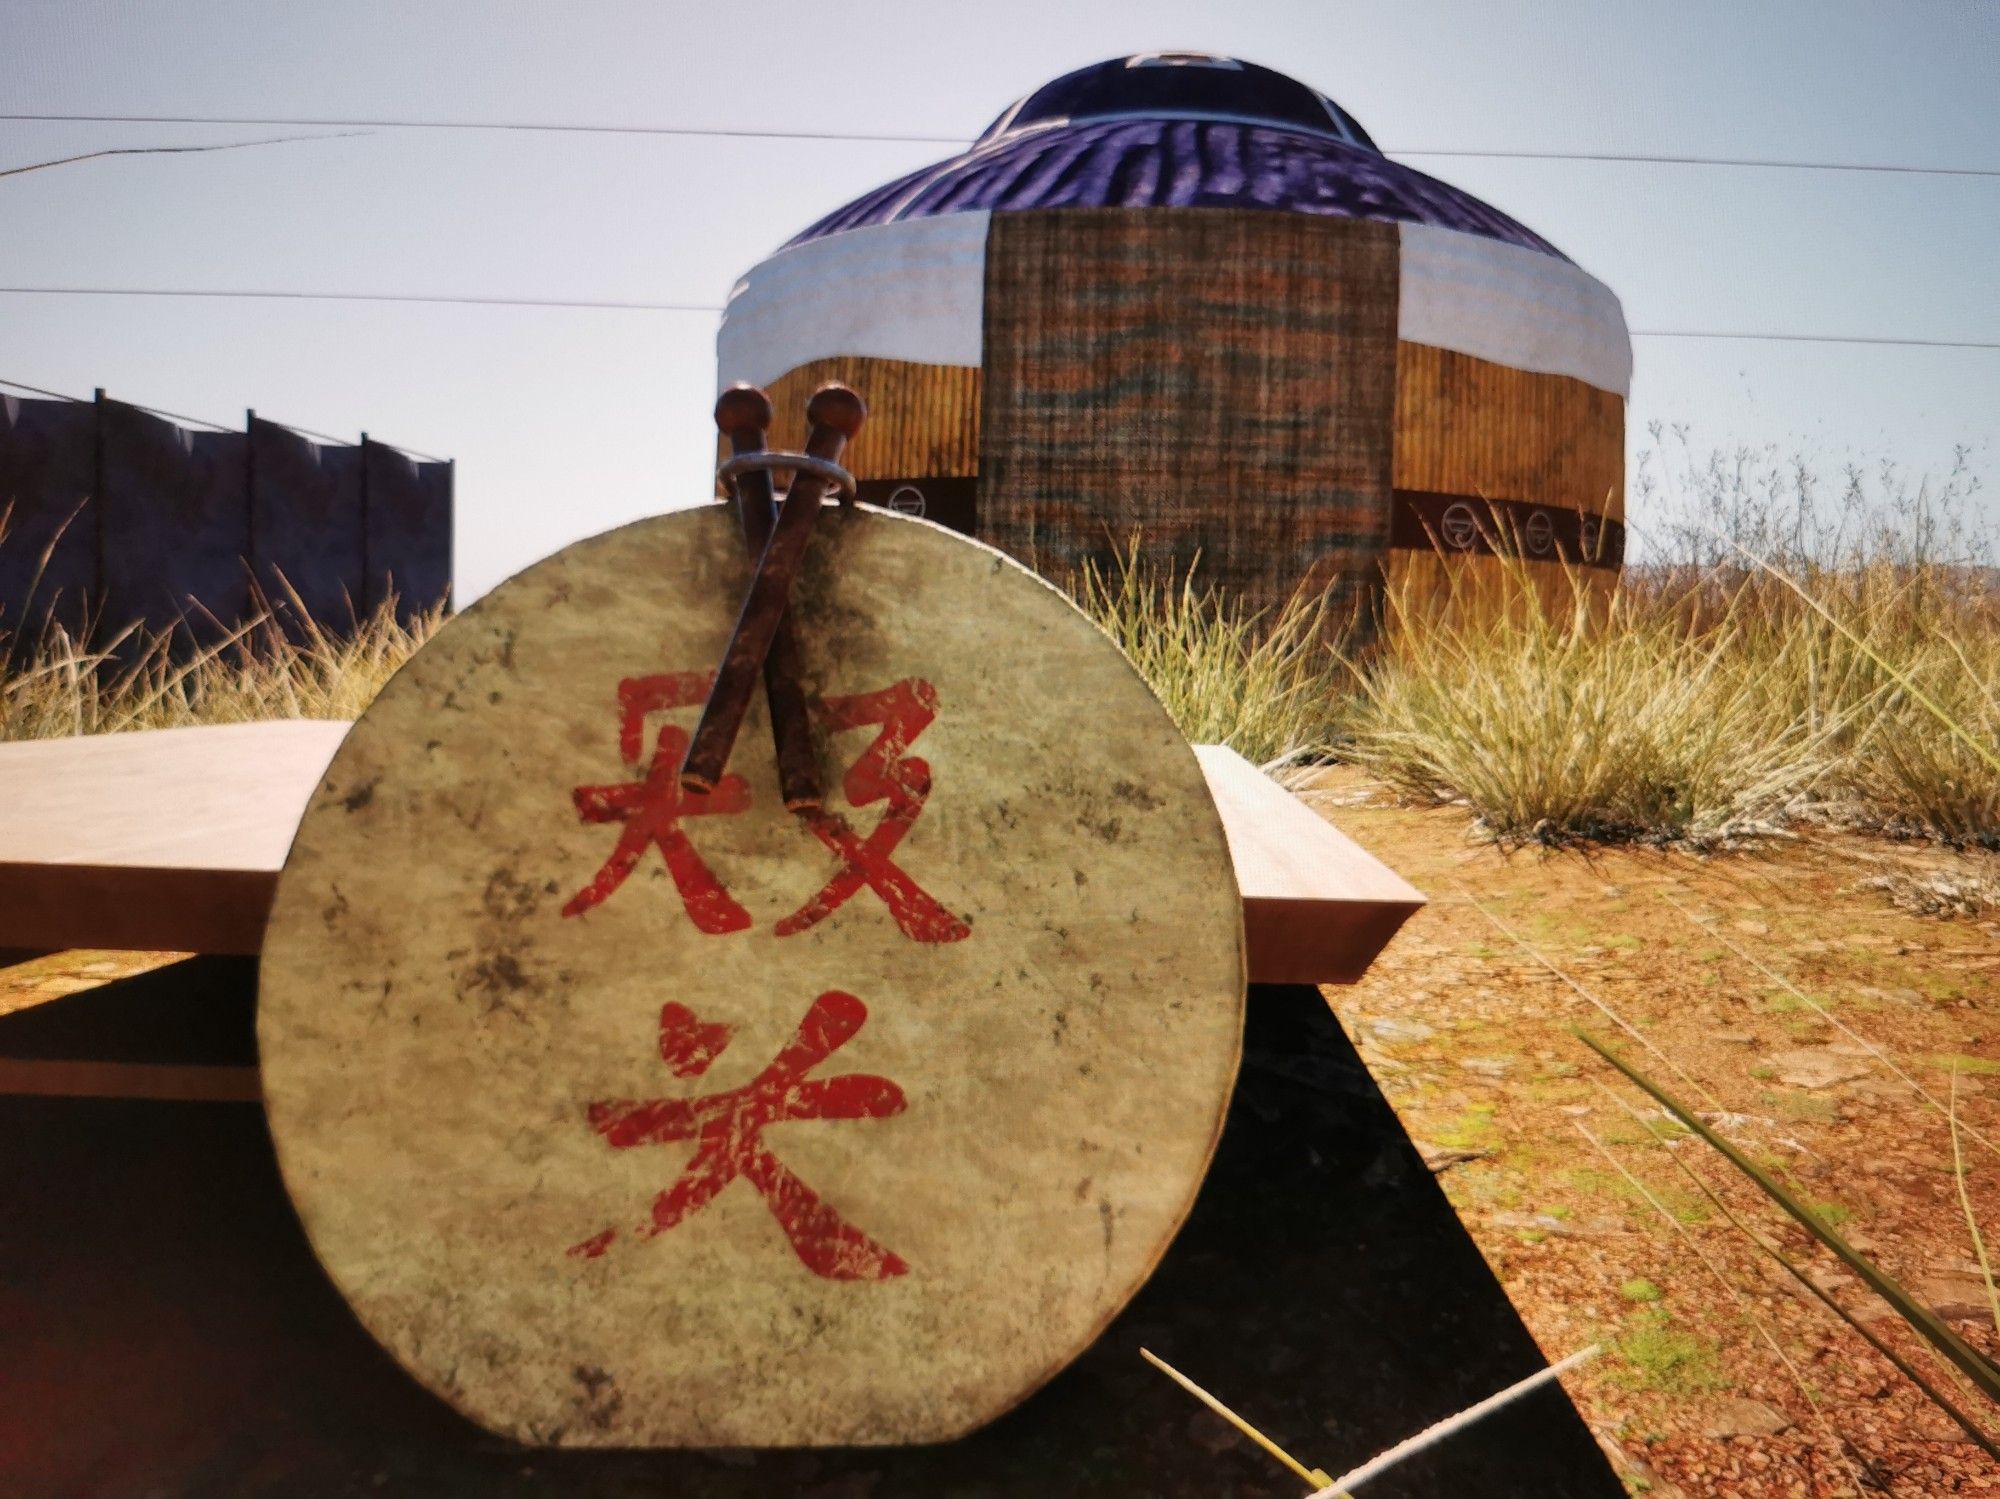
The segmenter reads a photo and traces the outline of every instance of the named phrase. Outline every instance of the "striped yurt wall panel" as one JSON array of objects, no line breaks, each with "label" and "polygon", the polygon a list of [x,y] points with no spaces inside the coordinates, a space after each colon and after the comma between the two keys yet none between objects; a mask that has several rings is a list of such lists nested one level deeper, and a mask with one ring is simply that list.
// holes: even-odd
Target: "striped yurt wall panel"
[{"label": "striped yurt wall panel", "polygon": [[1070,209],[994,215],[987,253],[979,535],[1058,579],[1090,559],[1106,565],[1136,536],[1143,561],[1183,570],[1200,558],[1200,579],[1253,608],[1277,608],[1305,580],[1348,593],[1376,580],[1388,539],[1392,415],[1396,391],[1397,235],[1395,225],[1234,209]]},{"label": "striped yurt wall panel", "polygon": [[782,375],[766,387],[775,408],[769,446],[803,451],[808,433],[804,410],[813,391],[829,381],[840,381],[857,390],[868,404],[868,419],[841,461],[856,476],[861,500],[920,515],[972,535],[976,524],[982,372],[977,368],[853,356],[814,359]]},{"label": "striped yurt wall panel", "polygon": [[[1520,530],[1533,560],[1552,560],[1555,552],[1615,566],[1623,548],[1613,544],[1624,519],[1624,400],[1573,377],[1523,371],[1453,351],[1403,341],[1398,349],[1393,478],[1398,497],[1395,545],[1425,547],[1457,501],[1482,502],[1481,529]],[[1447,549],[1464,549],[1463,517],[1454,513],[1442,539]]]},{"label": "striped yurt wall panel", "polygon": [[803,449],[806,438],[805,404],[815,389],[831,380],[849,384],[865,398],[869,418],[841,461],[861,480],[977,475],[982,378],[980,369],[862,357],[814,359],[782,375],[766,387],[775,408],[769,443],[774,448]]}]

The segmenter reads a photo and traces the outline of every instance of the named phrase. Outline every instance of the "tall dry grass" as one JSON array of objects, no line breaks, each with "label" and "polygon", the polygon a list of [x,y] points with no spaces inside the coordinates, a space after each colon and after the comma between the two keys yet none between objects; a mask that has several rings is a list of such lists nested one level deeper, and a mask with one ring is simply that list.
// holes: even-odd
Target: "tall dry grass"
[{"label": "tall dry grass", "polygon": [[1634,487],[1654,515],[1639,563],[1617,582],[1523,563],[1448,559],[1443,583],[1409,580],[1386,590],[1365,647],[1340,648],[1323,610],[1301,599],[1273,620],[1250,617],[1199,584],[1198,571],[1168,576],[1135,565],[1136,548],[1109,572],[1087,572],[1071,589],[1131,656],[1191,739],[1228,741],[1260,763],[1336,757],[1362,765],[1410,799],[1464,804],[1493,837],[1521,841],[1647,840],[1707,845],[1822,823],[2000,850],[2000,585],[1990,536],[1967,518],[1978,487],[1959,455],[1943,483],[1910,482],[1892,468],[1850,469],[1829,486],[1805,464],[1747,452],[1696,461],[1679,433],[1665,443]]},{"label": "tall dry grass", "polygon": [[[31,565],[27,597],[16,606],[22,615],[44,621],[29,634],[0,607],[0,741],[55,738],[149,728],[287,718],[355,719],[399,666],[436,630],[446,613],[443,601],[403,622],[394,596],[344,631],[313,622],[304,604],[281,578],[275,602],[254,590],[250,619],[226,631],[210,619],[152,633],[135,626],[106,631],[101,616],[85,620],[75,635],[58,622],[57,597],[40,595],[46,568],[61,528]],[[12,505],[0,502],[0,551],[25,546],[11,528]]]},{"label": "tall dry grass", "polygon": [[1533,579],[1529,564],[1461,565],[1448,590],[1407,586],[1387,592],[1380,643],[1356,663],[1351,696],[1338,709],[1343,755],[1415,799],[1464,802],[1496,837],[1527,840],[1646,839],[1710,843],[1818,820],[1993,848],[2000,841],[2000,650],[2000,601],[1977,569],[1859,559],[1852,566],[1775,571],[1749,565],[1633,570],[1611,591],[1580,574]]},{"label": "tall dry grass", "polygon": [[1088,564],[1070,586],[1081,606],[1108,632],[1144,676],[1190,742],[1227,744],[1255,763],[1279,774],[1331,751],[1329,705],[1340,691],[1346,668],[1326,643],[1329,624],[1326,601],[1301,594],[1270,618],[1243,609],[1197,583],[1198,563],[1184,573],[1165,572],[1141,562],[1135,540],[1108,570]]},{"label": "tall dry grass", "polygon": [[269,609],[215,643],[193,650],[172,631],[148,634],[132,628],[92,648],[53,625],[29,641],[17,641],[0,627],[0,742],[189,725],[289,718],[355,719],[400,665],[434,632],[444,616],[441,605],[400,623],[393,598],[344,633],[308,622],[289,635]]},{"label": "tall dry grass", "polygon": [[1673,600],[1625,586],[1604,597],[1583,575],[1566,576],[1560,588],[1539,587],[1523,563],[1480,569],[1447,563],[1448,590],[1405,584],[1387,592],[1380,643],[1356,664],[1352,697],[1340,708],[1345,756],[1413,799],[1466,804],[1493,835],[1506,839],[1718,839],[1771,828],[1796,811],[1829,769],[1842,719],[1823,721],[1787,708],[1772,690],[1772,674],[1809,672],[1800,644],[1772,631],[1742,599],[1724,599],[1714,619],[1692,624]]},{"label": "tall dry grass", "polygon": [[[1702,466],[1683,454],[1680,479],[1666,485],[1642,469],[1636,489],[1661,517],[1652,549],[1667,558],[1630,568],[1616,587],[1515,562],[1497,569],[1448,564],[1445,588],[1408,583],[1388,591],[1368,632],[1350,632],[1305,594],[1269,618],[1249,613],[1187,573],[1149,569],[1130,545],[1112,566],[1070,579],[1071,591],[1135,662],[1191,741],[1226,743],[1277,771],[1336,756],[1361,765],[1412,799],[1463,803],[1494,837],[1512,840],[1645,840],[1714,843],[1818,821],[2000,850],[2000,575],[1985,564],[1992,547],[1962,516],[1976,485],[1958,468],[1937,488],[1854,471],[1829,491],[1804,466],[1715,459]],[[268,613],[222,642],[189,655],[163,636],[90,648],[53,629],[31,643],[1,638],[0,739],[276,717],[354,717],[438,624],[437,610],[404,627],[385,608],[347,633],[312,627],[290,637]]]}]

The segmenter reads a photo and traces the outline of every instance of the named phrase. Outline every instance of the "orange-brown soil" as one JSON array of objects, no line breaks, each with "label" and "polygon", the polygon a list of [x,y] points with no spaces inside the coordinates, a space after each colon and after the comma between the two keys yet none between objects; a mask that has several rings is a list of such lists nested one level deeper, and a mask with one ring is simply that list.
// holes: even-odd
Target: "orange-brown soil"
[{"label": "orange-brown soil", "polygon": [[[1958,1194],[1949,1123],[1867,1050],[1873,1045],[1935,1098],[1948,1100],[1956,1069],[1960,1120],[2000,1145],[2000,907],[1981,910],[1966,890],[1993,889],[1996,860],[1829,834],[1714,855],[1652,850],[1505,851],[1477,838],[1463,810],[1398,808],[1350,771],[1321,778],[1313,796],[1329,817],[1432,897],[1361,984],[1326,993],[1549,1358],[1598,1342],[1606,1352],[1566,1383],[1635,1492],[1764,1495],[2000,1493],[2000,1471],[1905,1378],[1736,1231],[1676,1166],[1674,1156],[1995,1433],[2000,1414],[1919,1344],[1887,1308],[1699,1140],[1686,1135],[1570,1034],[1586,1027],[1691,1106],[1726,1113],[1723,1131],[1817,1206],[1853,1243],[1990,1353],[2000,1344]],[[1981,1229],[2000,1241],[2000,1152],[1964,1137],[1965,1175]],[[1490,912],[1658,1049],[1650,1052],[1497,926]],[[1732,950],[1732,944],[1831,1012],[1836,1025]],[[1957,916],[1917,914],[1942,902]]]}]

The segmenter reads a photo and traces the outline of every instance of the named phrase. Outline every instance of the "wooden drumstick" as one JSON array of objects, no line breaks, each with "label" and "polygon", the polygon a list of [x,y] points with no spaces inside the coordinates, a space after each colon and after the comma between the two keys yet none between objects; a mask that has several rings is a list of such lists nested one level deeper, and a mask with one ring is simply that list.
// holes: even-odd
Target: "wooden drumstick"
[{"label": "wooden drumstick", "polygon": [[[828,482],[820,476],[803,470],[797,472],[777,517],[682,766],[680,778],[683,789],[697,794],[712,791],[722,776],[749,701],[787,607]],[[865,402],[853,390],[836,383],[820,387],[805,409],[810,427],[805,453],[811,457],[835,463],[866,418]]]},{"label": "wooden drumstick", "polygon": [[[817,810],[822,804],[822,789],[809,709],[802,681],[800,656],[793,622],[788,612],[779,622],[763,672],[775,748],[781,793],[788,811]],[[774,413],[767,394],[755,387],[739,383],[723,393],[715,406],[716,425],[730,443],[732,456],[739,457],[766,451],[766,434]],[[745,544],[753,561],[762,557],[773,529],[775,504],[772,476],[768,469],[751,469],[735,477],[737,513]]]}]

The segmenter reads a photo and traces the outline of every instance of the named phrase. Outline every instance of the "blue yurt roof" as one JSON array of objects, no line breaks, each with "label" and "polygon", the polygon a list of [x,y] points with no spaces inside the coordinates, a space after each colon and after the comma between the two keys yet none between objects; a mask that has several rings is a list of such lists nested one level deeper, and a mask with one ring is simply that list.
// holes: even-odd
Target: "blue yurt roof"
[{"label": "blue yurt roof", "polygon": [[1206,53],[1152,53],[1106,61],[1059,77],[1012,106],[966,152],[877,188],[816,222],[788,243],[797,245],[856,228],[969,211],[1001,212],[1072,207],[1230,207],[1435,225],[1558,255],[1554,247],[1512,218],[1460,189],[1384,157],[1358,123],[1331,99],[1274,70]]}]

